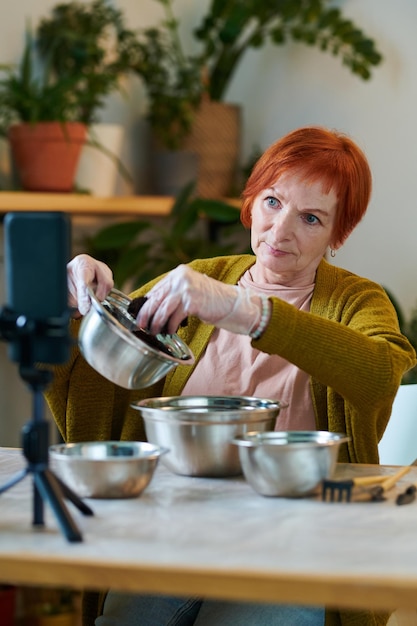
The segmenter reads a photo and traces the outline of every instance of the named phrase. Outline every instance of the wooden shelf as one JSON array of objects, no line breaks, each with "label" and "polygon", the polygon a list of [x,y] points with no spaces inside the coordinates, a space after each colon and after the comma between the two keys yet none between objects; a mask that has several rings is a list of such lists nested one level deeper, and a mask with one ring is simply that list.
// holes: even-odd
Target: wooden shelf
[{"label": "wooden shelf", "polygon": [[82,194],[46,193],[12,192],[4,191],[0,193],[0,215],[9,212],[40,211],[62,211],[74,216],[79,215],[91,216],[118,215],[136,215],[159,216],[169,215],[173,202],[173,198],[168,196],[125,196],[104,198]]},{"label": "wooden shelf", "polygon": [[[105,197],[105,198],[84,194],[58,193],[39,193],[4,191],[0,191],[0,215],[10,212],[39,211],[61,211],[74,216],[164,216],[169,215],[175,199],[169,196],[155,196],[145,195]],[[233,206],[240,207],[240,200],[236,198],[228,198],[224,200]]]}]

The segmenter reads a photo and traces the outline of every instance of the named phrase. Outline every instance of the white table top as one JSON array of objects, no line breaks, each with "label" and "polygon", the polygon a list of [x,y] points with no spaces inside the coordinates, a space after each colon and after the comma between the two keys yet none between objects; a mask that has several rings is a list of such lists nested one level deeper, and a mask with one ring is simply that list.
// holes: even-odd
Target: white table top
[{"label": "white table top", "polygon": [[[316,604],[339,607],[379,609],[414,608],[417,604],[417,502],[403,506],[395,505],[395,495],[417,479],[417,467],[404,477],[383,502],[328,503],[316,498],[290,499],[261,497],[242,478],[224,479],[189,478],[172,474],[160,464],[150,485],[140,497],[126,500],[86,500],[96,515],[86,518],[70,504],[70,510],[83,535],[83,542],[68,543],[48,505],[45,503],[45,526],[37,530],[32,525],[32,475],[27,477],[0,496],[0,581],[23,584],[68,585],[77,588],[104,589],[109,587],[135,591],[162,591],[166,593],[202,594],[206,596]],[[26,463],[20,451],[0,448],[0,486]],[[340,475],[394,473],[394,467],[340,465],[337,470]]]}]

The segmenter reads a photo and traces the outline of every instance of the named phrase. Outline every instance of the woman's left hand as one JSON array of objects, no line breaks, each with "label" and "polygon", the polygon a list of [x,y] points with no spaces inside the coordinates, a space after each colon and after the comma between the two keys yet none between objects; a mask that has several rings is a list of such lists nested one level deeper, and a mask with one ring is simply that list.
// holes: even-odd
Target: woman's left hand
[{"label": "woman's left hand", "polygon": [[164,330],[171,334],[176,332],[182,321],[189,315],[195,315],[203,321],[239,334],[250,334],[257,326],[261,317],[262,304],[261,297],[247,289],[238,286],[228,285],[195,271],[186,265],[180,265],[157,283],[147,294],[147,301],[142,307],[137,317],[137,322],[140,327],[145,328],[156,334]]}]

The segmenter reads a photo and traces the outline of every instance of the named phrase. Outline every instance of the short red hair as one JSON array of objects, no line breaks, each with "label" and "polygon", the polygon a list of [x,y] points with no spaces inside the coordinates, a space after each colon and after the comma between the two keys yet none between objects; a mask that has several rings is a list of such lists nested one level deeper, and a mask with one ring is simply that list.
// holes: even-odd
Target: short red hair
[{"label": "short red hair", "polygon": [[370,199],[372,186],[372,176],[368,162],[362,150],[345,134],[314,126],[297,129],[289,133],[271,145],[257,161],[248,179],[242,195],[241,221],[245,227],[250,228],[252,207],[255,197],[262,191],[274,185],[281,175],[289,171],[301,171],[303,178],[312,182],[322,181],[326,194],[333,188],[337,196],[337,212],[333,235],[333,246],[342,244],[364,215]]}]

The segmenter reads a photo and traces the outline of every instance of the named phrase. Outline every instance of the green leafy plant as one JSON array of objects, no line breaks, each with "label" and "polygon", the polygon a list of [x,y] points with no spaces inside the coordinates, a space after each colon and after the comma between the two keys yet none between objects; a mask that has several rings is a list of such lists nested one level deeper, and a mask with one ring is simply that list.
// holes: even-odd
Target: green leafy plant
[{"label": "green leafy plant", "polygon": [[140,220],[119,223],[106,227],[85,242],[87,252],[93,256],[104,261],[112,268],[116,285],[122,290],[128,281],[130,287],[139,286],[183,263],[187,263],[196,258],[205,258],[234,253],[249,252],[249,241],[242,237],[244,231],[240,221],[240,212],[238,208],[222,201],[212,200],[193,196],[194,184],[190,183],[180,192],[176,199],[169,217],[164,219],[162,225],[156,221]]},{"label": "green leafy plant", "polygon": [[282,46],[290,40],[316,47],[325,52],[339,57],[348,69],[363,80],[371,78],[371,68],[379,64],[382,58],[373,41],[338,9],[331,0],[212,0],[206,13],[194,31],[195,38],[200,47],[199,52],[195,56],[185,54],[178,32],[179,23],[173,12],[173,0],[156,0],[164,8],[164,17],[158,26],[138,32],[139,52],[136,62],[135,70],[146,86],[149,100],[149,121],[154,133],[162,144],[169,149],[179,149],[191,129],[194,116],[205,92],[212,101],[223,101],[233,76],[246,52],[252,48],[261,48],[269,42],[276,46]]},{"label": "green leafy plant", "polygon": [[2,75],[0,82],[0,122],[3,135],[12,123],[21,122],[35,123],[45,121],[76,121],[89,125],[96,120],[97,113],[104,104],[105,97],[115,90],[122,90],[121,77],[133,71],[137,50],[136,33],[123,27],[123,14],[109,5],[108,0],[94,0],[90,3],[72,2],[57,5],[52,11],[52,15],[41,20],[37,30],[27,29],[23,57],[17,67],[2,64],[0,68]]},{"label": "green leafy plant", "polygon": [[[417,305],[412,309],[409,319],[405,314],[400,304],[397,299],[392,293],[392,292],[385,287],[385,290],[391,301],[396,311],[401,332],[407,337],[413,347],[417,352]],[[417,366],[416,366],[404,374],[402,380],[402,384],[413,384],[417,383]]]},{"label": "green leafy plant", "polygon": [[156,0],[162,4],[165,11],[165,19],[162,20],[159,28],[149,28],[142,31],[138,36],[138,44],[139,52],[135,69],[146,85],[149,102],[149,109],[148,118],[155,137],[161,145],[171,150],[179,150],[191,130],[195,112],[200,102],[204,89],[204,85],[202,81],[202,58],[195,56],[186,56],[179,36],[178,29],[179,24],[173,13],[171,0]]},{"label": "green leafy plant", "polygon": [[21,62],[17,68],[7,65],[0,65],[1,76],[0,81],[0,134],[6,137],[9,127],[14,123],[23,122],[34,123],[53,120],[61,122],[70,121],[75,121],[77,116],[77,105],[73,97],[73,88],[76,83],[76,77],[67,76],[64,80],[56,82],[51,79],[48,62],[39,68],[38,56],[34,40],[30,30],[26,34],[26,42]]},{"label": "green leafy plant", "polygon": [[313,46],[340,58],[345,66],[362,79],[367,80],[371,77],[371,67],[379,64],[383,58],[376,48],[374,41],[370,38],[350,20],[345,18],[341,10],[335,7],[333,0],[248,0],[244,2],[237,0],[212,0],[209,10],[195,34],[204,47],[203,58],[208,70],[208,87],[211,100],[222,100],[233,76],[235,71],[248,49],[253,48],[259,49],[268,42],[280,47],[291,40]]},{"label": "green leafy plant", "polygon": [[50,16],[42,18],[37,29],[37,44],[42,58],[49,60],[50,69],[55,83],[66,82],[73,76],[73,98],[77,104],[77,120],[89,125],[96,120],[96,114],[104,104],[104,98],[114,91],[122,90],[120,79],[133,70],[138,52],[136,32],[126,28],[122,12],[111,5],[110,0],[94,0],[86,2],[73,1],[56,5]]},{"label": "green leafy plant", "polygon": [[[87,3],[75,1],[56,5],[49,16],[42,19],[35,31],[27,28],[25,46],[21,62],[16,66],[0,65],[0,134],[7,137],[10,126],[16,123],[63,122],[80,122],[89,126],[97,119],[97,115],[109,93],[118,90],[123,93],[121,78],[131,72],[135,62],[138,48],[135,32],[126,28],[122,12],[112,7],[109,0],[93,0]],[[88,145],[97,148],[113,160],[120,173],[126,180],[131,181],[131,176],[120,160],[102,145],[90,132]]]}]

